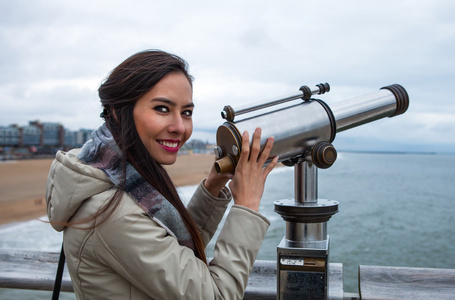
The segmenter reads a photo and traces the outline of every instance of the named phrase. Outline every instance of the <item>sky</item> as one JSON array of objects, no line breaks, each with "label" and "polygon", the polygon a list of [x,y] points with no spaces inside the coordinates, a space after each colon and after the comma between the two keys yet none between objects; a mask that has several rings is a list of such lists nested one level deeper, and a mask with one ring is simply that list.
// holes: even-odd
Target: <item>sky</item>
[{"label": "sky", "polygon": [[71,1],[49,0],[43,1],[1,0],[0,8],[0,126],[15,124],[25,126],[30,121],[59,122],[72,131],[82,128],[94,129],[103,123],[99,116],[101,110],[97,90],[110,71],[130,55],[146,49],[161,49],[178,55],[187,61],[194,79],[194,137],[214,143],[216,129],[224,122],[219,113],[226,104],[235,107],[297,94],[301,85],[313,86],[322,82],[330,83],[331,91],[318,97],[329,104],[369,93],[391,84],[401,84],[407,91],[411,100],[408,111],[402,115],[369,123],[338,134],[333,144],[339,150],[455,152],[455,61],[455,1],[444,0],[318,1],[157,1],[151,0],[111,1]]}]

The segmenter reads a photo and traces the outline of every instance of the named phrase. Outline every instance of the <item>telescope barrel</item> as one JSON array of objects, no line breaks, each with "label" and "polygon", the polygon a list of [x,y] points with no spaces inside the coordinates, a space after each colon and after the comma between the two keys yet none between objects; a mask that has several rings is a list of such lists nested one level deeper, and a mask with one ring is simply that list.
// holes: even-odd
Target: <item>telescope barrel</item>
[{"label": "telescope barrel", "polygon": [[352,128],[386,117],[392,117],[403,113],[407,110],[409,103],[409,98],[407,92],[402,86],[396,84],[384,87],[378,91],[370,93],[366,95],[356,97],[329,105],[332,111],[336,121],[336,131],[339,132]]},{"label": "telescope barrel", "polygon": [[[409,103],[409,98],[405,89],[398,84],[382,87],[379,91],[334,103],[330,107],[324,102],[317,99],[310,99],[268,112],[260,112],[260,108],[256,106],[249,112],[258,111],[255,115],[250,115],[242,120],[226,122],[217,129],[217,146],[215,150],[216,157],[215,168],[220,173],[233,173],[241,152],[241,136],[244,131],[253,132],[258,127],[262,128],[261,147],[263,148],[268,137],[273,136],[275,140],[268,163],[273,157],[279,156],[279,162],[291,161],[296,158],[305,159],[310,154],[317,166],[321,168],[329,168],[336,159],[336,151],[330,143],[334,140],[336,133],[352,128],[386,117],[392,117],[403,113],[407,110]],[[308,89],[303,93],[311,96],[316,91],[312,91],[304,85],[301,89]],[[226,119],[234,119],[236,112],[225,109],[226,114],[233,113]],[[323,92],[330,90],[328,84],[321,85]],[[269,107],[283,102],[281,98],[271,105],[265,104]]]}]

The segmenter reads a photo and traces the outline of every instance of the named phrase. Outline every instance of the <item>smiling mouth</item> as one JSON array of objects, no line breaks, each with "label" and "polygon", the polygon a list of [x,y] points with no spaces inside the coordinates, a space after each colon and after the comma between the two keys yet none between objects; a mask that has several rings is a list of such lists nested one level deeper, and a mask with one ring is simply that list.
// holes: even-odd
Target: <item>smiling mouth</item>
[{"label": "smiling mouth", "polygon": [[179,149],[179,142],[177,141],[158,141],[159,145],[164,149],[170,152],[177,152]]},{"label": "smiling mouth", "polygon": [[171,148],[176,148],[178,146],[178,142],[174,142],[160,141],[159,143],[164,146]]}]

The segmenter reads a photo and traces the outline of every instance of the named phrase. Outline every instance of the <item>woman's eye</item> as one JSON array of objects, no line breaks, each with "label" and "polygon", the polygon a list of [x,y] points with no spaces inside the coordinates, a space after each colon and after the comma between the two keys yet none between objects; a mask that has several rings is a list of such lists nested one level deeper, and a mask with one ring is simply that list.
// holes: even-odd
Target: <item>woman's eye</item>
[{"label": "woman's eye", "polygon": [[153,108],[155,109],[153,110],[159,111],[157,112],[165,113],[169,112],[169,109],[165,106],[157,106]]},{"label": "woman's eye", "polygon": [[184,116],[191,117],[193,113],[193,111],[191,110],[187,110],[182,113]]}]

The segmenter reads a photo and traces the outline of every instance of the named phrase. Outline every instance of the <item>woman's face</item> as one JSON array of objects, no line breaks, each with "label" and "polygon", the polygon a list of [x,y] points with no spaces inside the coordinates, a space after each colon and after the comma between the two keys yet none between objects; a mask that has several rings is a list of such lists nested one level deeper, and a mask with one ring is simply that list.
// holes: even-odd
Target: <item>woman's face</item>
[{"label": "woman's face", "polygon": [[192,99],[192,88],[189,81],[183,73],[179,72],[172,72],[161,79],[153,88],[140,98],[137,101],[133,109],[133,115],[135,126],[141,140],[154,160],[161,164],[166,165],[173,164],[176,160],[179,150],[192,134],[192,114],[194,106]]}]

